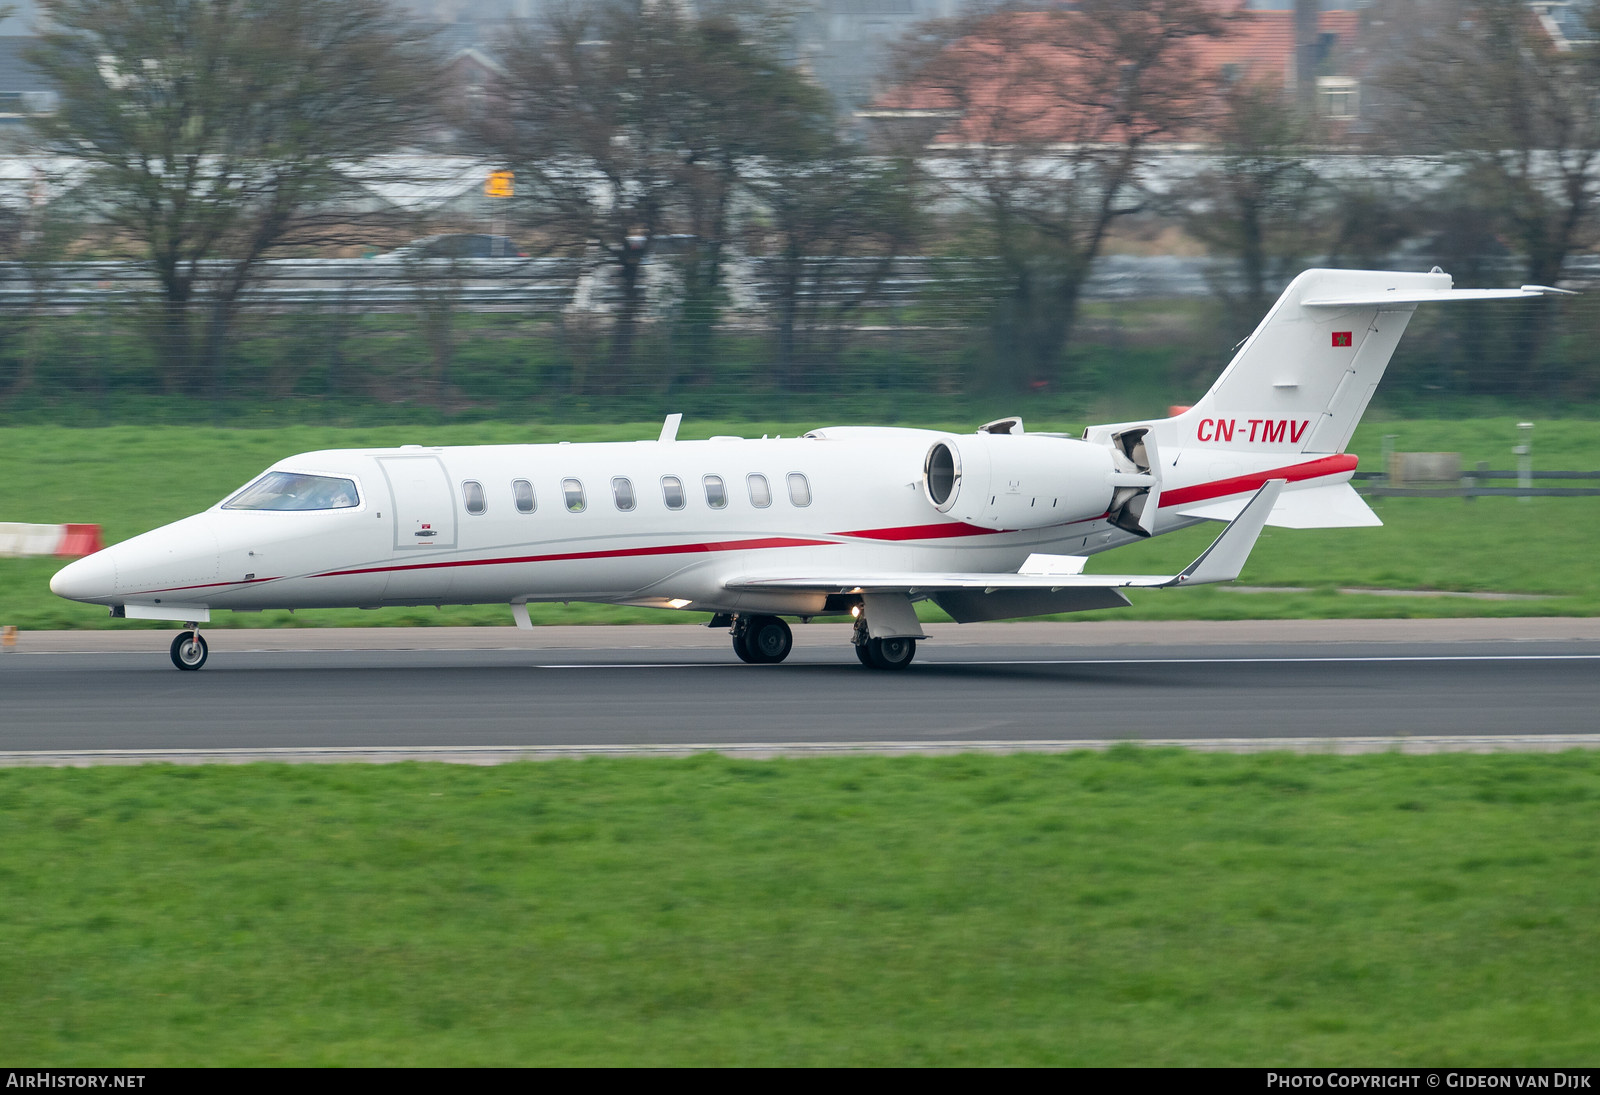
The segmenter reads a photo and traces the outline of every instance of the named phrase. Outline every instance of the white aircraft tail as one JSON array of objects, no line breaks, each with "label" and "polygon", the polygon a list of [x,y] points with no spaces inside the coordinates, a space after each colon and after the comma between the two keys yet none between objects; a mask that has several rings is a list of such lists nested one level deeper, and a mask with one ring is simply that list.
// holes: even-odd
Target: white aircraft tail
[{"label": "white aircraft tail", "polygon": [[1448,274],[1311,269],[1296,277],[1203,398],[1161,430],[1163,443],[1282,454],[1334,454],[1344,451],[1418,303],[1531,297],[1555,290],[1533,285],[1514,290],[1454,290]]}]

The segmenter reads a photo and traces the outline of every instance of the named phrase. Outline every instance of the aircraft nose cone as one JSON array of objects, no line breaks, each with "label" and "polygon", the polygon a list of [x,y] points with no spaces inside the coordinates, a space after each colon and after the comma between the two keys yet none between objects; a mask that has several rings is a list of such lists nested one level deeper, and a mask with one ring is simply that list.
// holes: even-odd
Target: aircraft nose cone
[{"label": "aircraft nose cone", "polygon": [[68,564],[54,575],[50,582],[50,591],[64,598],[93,603],[108,603],[115,597],[116,567],[109,551],[103,550]]}]

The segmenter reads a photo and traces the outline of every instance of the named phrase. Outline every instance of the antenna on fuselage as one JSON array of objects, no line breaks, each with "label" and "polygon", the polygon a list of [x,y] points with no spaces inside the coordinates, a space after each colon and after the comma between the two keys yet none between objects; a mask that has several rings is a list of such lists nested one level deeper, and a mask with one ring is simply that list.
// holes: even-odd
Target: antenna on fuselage
[{"label": "antenna on fuselage", "polygon": [[672,413],[666,417],[659,436],[658,441],[663,442],[672,442],[676,440],[678,429],[683,417],[682,413]]}]

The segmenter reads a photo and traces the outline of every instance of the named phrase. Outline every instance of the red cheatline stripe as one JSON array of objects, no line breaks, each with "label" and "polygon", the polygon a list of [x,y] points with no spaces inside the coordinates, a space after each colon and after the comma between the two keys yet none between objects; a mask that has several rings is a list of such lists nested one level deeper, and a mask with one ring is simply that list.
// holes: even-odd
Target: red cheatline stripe
[{"label": "red cheatline stripe", "polygon": [[1358,463],[1358,457],[1348,454],[1341,454],[1322,458],[1305,463],[1164,491],[1160,495],[1160,508],[1167,508],[1257,490],[1269,480],[1282,479],[1294,482],[1353,471]]},{"label": "red cheatline stripe", "polygon": [[830,546],[832,541],[776,537],[738,541],[687,544],[580,552],[469,560],[453,560],[341,570],[319,574],[314,577],[344,576],[371,573],[462,567],[647,556],[800,546]]},{"label": "red cheatline stripe", "polygon": [[[943,522],[934,524],[851,531],[834,534],[856,538],[896,541],[1007,534],[1021,530],[984,528],[961,522]],[[1109,511],[1092,517],[1038,528],[1029,531],[1046,531],[1066,528],[1073,525],[1098,522],[1109,516]]]},{"label": "red cheatline stripe", "polygon": [[849,531],[836,534],[855,538],[894,541],[959,537],[982,535],[994,535],[1007,530],[988,529],[960,522],[942,522],[934,524]]}]

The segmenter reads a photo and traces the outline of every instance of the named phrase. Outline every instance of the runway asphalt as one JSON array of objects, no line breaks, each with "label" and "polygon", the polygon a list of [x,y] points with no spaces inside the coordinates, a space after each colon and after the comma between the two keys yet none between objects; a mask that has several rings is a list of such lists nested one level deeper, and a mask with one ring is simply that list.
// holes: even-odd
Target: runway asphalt
[{"label": "runway asphalt", "polygon": [[1403,742],[1449,748],[1600,746],[1600,620],[1434,621],[1292,621],[1264,624],[1025,624],[934,627],[909,671],[873,672],[856,663],[842,626],[798,627],[795,653],[781,666],[747,666],[734,659],[724,633],[691,627],[424,629],[209,631],[211,661],[199,672],[178,672],[167,659],[168,633],[147,631],[24,634],[14,652],[0,655],[0,764],[242,759],[396,759],[413,756],[474,762],[599,752],[681,752],[708,746],[751,755],[829,751],[945,751],[964,748],[1060,749],[1125,740],[1178,740],[1212,748],[1384,748]]}]

